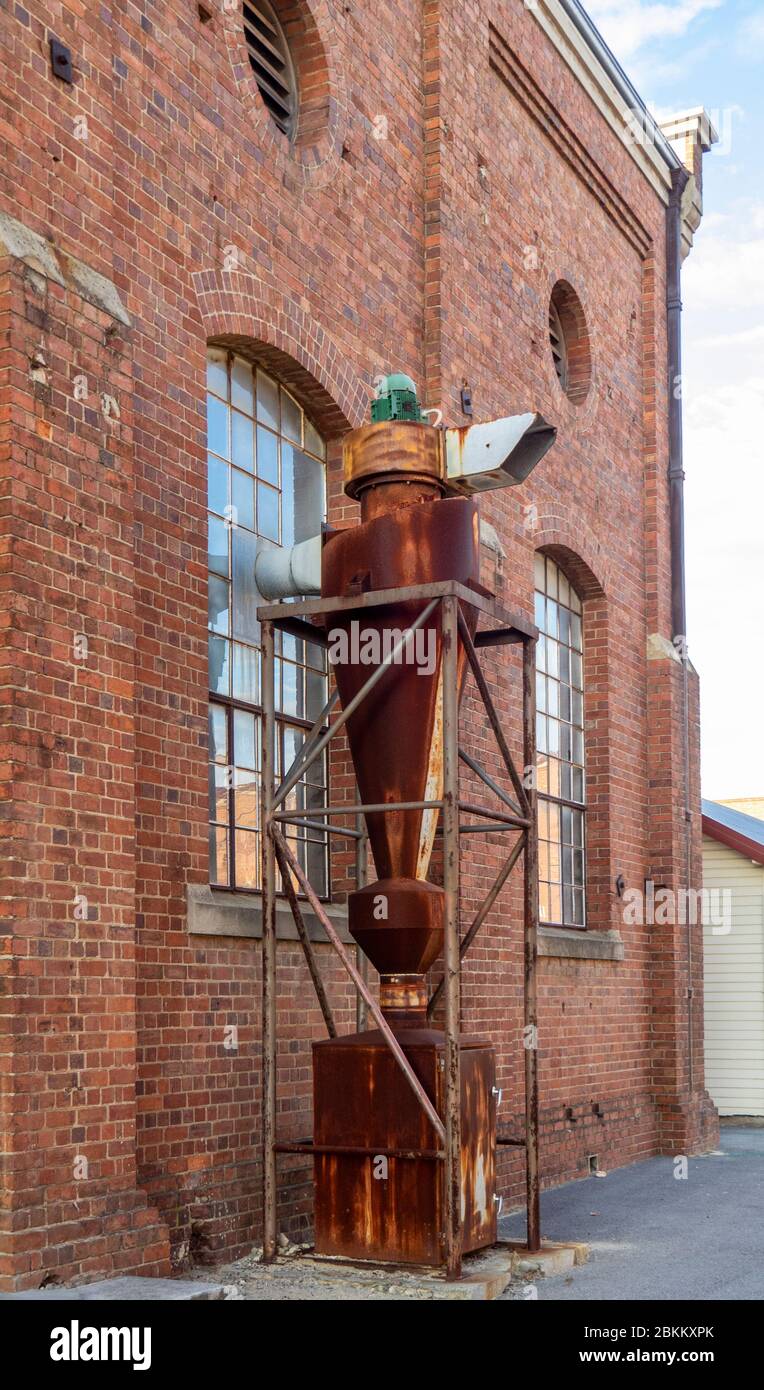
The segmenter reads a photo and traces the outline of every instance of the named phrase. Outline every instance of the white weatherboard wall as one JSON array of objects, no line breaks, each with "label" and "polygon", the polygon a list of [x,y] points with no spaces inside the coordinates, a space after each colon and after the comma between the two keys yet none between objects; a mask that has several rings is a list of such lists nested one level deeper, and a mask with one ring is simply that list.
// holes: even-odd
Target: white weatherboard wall
[{"label": "white weatherboard wall", "polygon": [[732,927],[728,935],[717,935],[710,924],[704,924],[705,1034],[706,1086],[721,1115],[764,1115],[764,866],[704,835],[703,840],[703,867],[705,889],[731,889]]}]

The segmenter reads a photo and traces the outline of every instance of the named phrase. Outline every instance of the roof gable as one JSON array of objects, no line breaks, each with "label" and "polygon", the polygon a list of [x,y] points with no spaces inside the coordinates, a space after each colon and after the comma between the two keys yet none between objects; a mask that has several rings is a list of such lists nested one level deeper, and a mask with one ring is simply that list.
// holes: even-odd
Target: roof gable
[{"label": "roof gable", "polygon": [[764,820],[745,814],[725,805],[703,799],[702,804],[702,829],[705,834],[757,863],[764,864]]}]

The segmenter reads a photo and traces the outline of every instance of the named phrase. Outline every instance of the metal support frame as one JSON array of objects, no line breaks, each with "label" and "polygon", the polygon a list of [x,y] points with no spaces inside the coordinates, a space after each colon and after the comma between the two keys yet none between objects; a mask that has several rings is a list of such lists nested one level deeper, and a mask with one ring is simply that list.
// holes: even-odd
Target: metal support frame
[{"label": "metal support frame", "polygon": [[[460,1068],[459,1045],[461,963],[522,854],[524,858],[524,1049],[525,1139],[497,1138],[497,1142],[525,1147],[527,1184],[527,1244],[531,1252],[540,1249],[538,1138],[537,967],[538,890],[537,806],[533,771],[535,767],[535,627],[525,617],[508,613],[487,597],[452,580],[355,596],[260,607],[258,614],[262,630],[263,699],[261,816],[263,871],[262,1077],[263,1261],[275,1259],[277,1240],[276,1154],[285,1153],[313,1154],[331,1149],[305,1141],[286,1143],[277,1140],[276,923],[276,870],[277,864],[329,1036],[337,1036],[333,1017],[295,887],[296,880],[357,991],[357,1030],[361,1031],[372,1018],[431,1123],[441,1147],[404,1155],[444,1163],[444,1250],[446,1278],[457,1278],[461,1269],[460,1174]],[[286,825],[304,825],[356,841],[355,876],[359,888],[366,881],[368,840],[362,816],[369,812],[428,808],[441,810],[445,907],[444,976],[428,1003],[430,1017],[442,996],[445,1003],[445,1092],[442,1118],[417,1078],[368,986],[368,963],[357,948],[355,963],[285,839]],[[444,780],[442,800],[372,805],[327,805],[306,816],[281,810],[286,797],[397,658],[412,635],[439,608],[443,638]],[[326,721],[338,702],[335,691],[309,733],[291,768],[277,787],[275,777],[275,628],[298,633],[326,645],[325,634],[310,621],[336,613],[411,601],[424,603],[421,612],[352,700],[327,729]],[[479,651],[490,645],[521,644],[523,660],[523,774],[518,774],[480,663]],[[462,939],[459,927],[460,834],[518,831],[519,835]],[[459,744],[459,638],[462,644],[515,795],[513,799]],[[459,801],[459,761],[464,762],[500,800],[503,810]],[[494,625],[472,636],[463,611],[467,606]],[[354,816],[354,828],[332,824],[332,817]],[[461,822],[463,810],[478,819]]]}]

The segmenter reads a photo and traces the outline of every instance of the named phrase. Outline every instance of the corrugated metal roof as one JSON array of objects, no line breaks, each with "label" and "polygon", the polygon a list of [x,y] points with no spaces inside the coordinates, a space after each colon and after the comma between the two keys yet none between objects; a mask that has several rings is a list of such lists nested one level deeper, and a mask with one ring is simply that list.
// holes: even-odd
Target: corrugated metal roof
[{"label": "corrugated metal roof", "polygon": [[764,820],[751,816],[719,803],[704,799],[702,803],[703,832],[760,863],[764,863]]}]

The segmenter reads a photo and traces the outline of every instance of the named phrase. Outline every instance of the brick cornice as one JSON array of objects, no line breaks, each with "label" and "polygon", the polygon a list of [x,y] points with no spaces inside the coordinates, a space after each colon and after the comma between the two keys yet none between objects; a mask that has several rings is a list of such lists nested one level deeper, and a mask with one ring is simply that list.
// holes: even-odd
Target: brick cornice
[{"label": "brick cornice", "polygon": [[652,244],[650,234],[593,158],[581,140],[548,98],[493,24],[489,24],[489,64],[498,77],[521,104],[621,233],[643,259],[649,255]]},{"label": "brick cornice", "polygon": [[628,151],[632,160],[664,204],[668,201],[670,182],[670,167],[660,146],[660,130],[646,113],[636,91],[627,99],[581,31],[581,27],[572,21],[563,0],[534,0],[527,13],[534,19],[618,139]]}]

